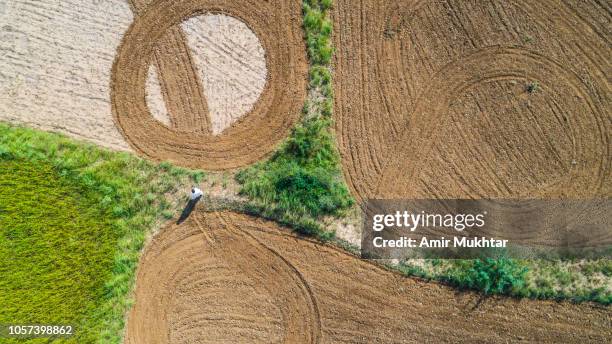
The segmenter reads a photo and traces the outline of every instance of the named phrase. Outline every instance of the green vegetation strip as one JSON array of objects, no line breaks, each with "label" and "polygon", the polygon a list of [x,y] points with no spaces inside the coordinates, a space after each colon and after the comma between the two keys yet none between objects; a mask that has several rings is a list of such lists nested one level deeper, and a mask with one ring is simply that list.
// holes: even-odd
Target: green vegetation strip
[{"label": "green vegetation strip", "polygon": [[198,179],[202,172],[190,172],[164,163],[157,165],[125,153],[107,151],[88,144],[77,143],[60,135],[0,124],[0,236],[0,286],[1,322],[13,321],[75,323],[79,326],[76,336],[68,341],[76,343],[120,343],[124,324],[124,317],[132,302],[129,295],[133,287],[136,265],[146,237],[157,224],[174,213],[181,204],[169,198],[180,185],[185,185],[190,178]]},{"label": "green vegetation strip", "polygon": [[612,292],[610,282],[612,278],[612,259],[587,260],[521,260],[501,258],[501,259],[463,260],[445,260],[439,259],[408,261],[392,267],[408,275],[417,276],[425,279],[438,281],[462,289],[471,289],[480,291],[485,295],[507,295],[521,298],[567,300],[578,302],[592,301],[609,306],[612,302]]},{"label": "green vegetation strip", "polygon": [[259,163],[238,173],[235,178],[241,185],[240,193],[251,199],[246,209],[249,213],[277,221],[293,228],[300,233],[317,237],[323,240],[332,239],[334,233],[324,231],[318,220],[327,215],[340,216],[354,204],[353,200],[343,179],[339,156],[332,131],[333,94],[332,77],[330,66],[333,50],[331,42],[332,24],[328,12],[332,4],[332,0],[303,0],[304,30],[310,64],[309,96],[303,111],[304,120],[293,131],[290,137],[268,161]]}]

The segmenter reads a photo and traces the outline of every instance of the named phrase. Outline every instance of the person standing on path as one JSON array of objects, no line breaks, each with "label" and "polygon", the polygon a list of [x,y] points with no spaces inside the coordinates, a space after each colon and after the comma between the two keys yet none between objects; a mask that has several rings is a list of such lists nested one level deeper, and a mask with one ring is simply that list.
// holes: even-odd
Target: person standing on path
[{"label": "person standing on path", "polygon": [[194,186],[191,190],[190,199],[191,201],[195,201],[196,203],[203,195],[203,191],[198,188]]},{"label": "person standing on path", "polygon": [[184,209],[182,213],[177,221],[177,224],[180,224],[186,220],[194,209],[196,204],[200,199],[203,195],[203,191],[198,188],[194,186],[193,188],[192,186],[191,192],[189,197],[189,201],[187,205]]}]

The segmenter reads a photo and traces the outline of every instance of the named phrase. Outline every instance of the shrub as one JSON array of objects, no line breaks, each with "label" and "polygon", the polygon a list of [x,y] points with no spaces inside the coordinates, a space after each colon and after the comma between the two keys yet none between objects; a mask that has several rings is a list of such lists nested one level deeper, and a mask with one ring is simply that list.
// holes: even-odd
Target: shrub
[{"label": "shrub", "polygon": [[[334,153],[334,148],[328,137],[312,135],[313,126],[298,127],[295,134],[289,139],[281,150],[270,161],[256,165],[237,174],[236,179],[242,185],[241,194],[249,196],[267,209],[277,207],[281,212],[316,218],[325,215],[339,215],[343,209],[350,207],[353,202],[348,191],[340,176],[340,172],[337,166],[337,157]],[[314,121],[314,126],[321,124]]]},{"label": "shrub", "polygon": [[540,86],[538,82],[536,81],[535,81],[527,84],[526,89],[528,93],[532,94],[536,92],[540,89]]},{"label": "shrub", "polygon": [[321,2],[314,0],[305,0],[303,6],[305,36],[310,60],[313,65],[327,65],[331,60],[333,49],[331,43],[332,23],[327,17],[327,11],[331,6],[331,0]]},{"label": "shrub", "polygon": [[525,285],[525,276],[528,271],[526,267],[520,265],[514,260],[506,258],[495,259],[487,258],[474,260],[471,267],[467,269],[463,275],[459,275],[455,280],[450,282],[460,287],[464,287],[479,290],[486,294],[514,294]]},{"label": "shrub", "polygon": [[332,7],[333,0],[320,0],[320,6],[323,10],[327,10]]}]

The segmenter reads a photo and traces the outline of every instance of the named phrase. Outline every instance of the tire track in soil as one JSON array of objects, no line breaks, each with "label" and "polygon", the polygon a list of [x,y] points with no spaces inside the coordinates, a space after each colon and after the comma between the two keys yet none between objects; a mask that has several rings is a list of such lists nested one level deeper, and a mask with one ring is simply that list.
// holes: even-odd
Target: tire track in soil
[{"label": "tire track in soil", "polygon": [[[211,122],[204,93],[187,40],[180,26],[172,26],[157,44],[154,51],[154,64],[157,69],[162,93],[169,115],[172,127],[179,132],[211,132]],[[130,4],[136,16],[147,8],[153,1],[149,0],[130,0]]]},{"label": "tire track in soil", "polygon": [[[598,118],[603,118],[604,114],[593,103],[585,91],[587,87],[573,72],[537,53],[517,48],[508,48],[490,47],[445,66],[432,80],[429,89],[419,97],[410,116],[412,124],[400,139],[392,159],[388,159],[379,186],[378,194],[385,194],[385,197],[400,198],[408,191],[394,188],[398,181],[414,180],[418,171],[425,169],[428,162],[427,157],[433,154],[432,148],[441,138],[438,127],[447,124],[439,116],[448,112],[452,101],[473,87],[486,81],[502,79],[520,78],[525,80],[552,79],[564,79],[574,92],[587,102],[588,109]],[[571,190],[576,194],[583,192],[585,196],[601,193],[602,175],[579,175],[575,170],[569,172],[577,175],[571,180],[575,182],[575,178],[588,178],[579,185],[589,185],[591,189]],[[567,191],[570,185],[562,184],[554,184],[554,190],[538,189],[539,196],[554,195],[563,190]],[[476,192],[468,196],[476,198],[488,198],[473,188]],[[607,156],[602,151],[598,163],[603,164]],[[517,194],[519,198],[533,197],[533,194]],[[413,162],[404,168],[397,165],[408,161]],[[599,127],[593,122],[592,130],[602,132]],[[580,142],[574,142],[578,149],[586,145]],[[409,147],[420,147],[414,151]],[[584,137],[576,137],[578,141]],[[546,154],[555,154],[551,151]]]},{"label": "tire track in soil", "polygon": [[315,298],[308,284],[297,269],[275,251],[235,224],[233,215],[224,213],[215,213],[205,218],[206,227],[195,217],[195,222],[200,229],[204,233],[213,228],[212,235],[208,234],[210,239],[213,243],[213,252],[220,260],[228,261],[265,290],[268,294],[276,296],[274,302],[280,305],[283,315],[284,329],[286,334],[283,342],[288,344],[293,343],[320,343],[320,316]]},{"label": "tire track in soil", "polygon": [[[190,0],[180,1],[162,0],[153,2],[137,16],[124,37],[117,54],[111,77],[111,96],[115,123],[131,146],[140,154],[157,161],[165,160],[187,167],[214,170],[233,169],[256,162],[271,152],[280,141],[286,137],[300,116],[306,94],[308,67],[302,29],[301,7],[299,2],[287,0],[272,3],[249,0],[234,1],[204,0]],[[207,130],[186,134],[179,129],[169,128],[154,119],[147,107],[145,97],[145,85],[148,66],[154,60],[157,47],[166,47],[170,56],[175,49],[160,43],[172,29],[191,16],[210,12],[224,14],[242,19],[258,37],[266,53],[268,79],[260,97],[251,111],[219,135],[213,136]],[[191,81],[177,80],[181,87],[191,87],[190,91],[176,90],[182,97],[187,95],[187,100],[175,99],[181,106],[195,100],[190,93],[200,93]],[[192,118],[177,115],[172,122],[179,127],[190,127],[193,123]],[[166,88],[164,92],[170,97],[173,88]],[[194,74],[188,70],[180,76]],[[184,53],[181,59],[186,60],[188,54]]]},{"label": "tire track in soil", "polygon": [[[423,343],[501,342],[578,343],[611,341],[612,313],[609,308],[563,302],[520,300],[492,297],[483,300],[477,293],[457,291],[438,284],[404,277],[351,255],[339,249],[310,240],[297,237],[274,223],[230,212],[204,213],[199,208],[181,225],[171,225],[158,234],[146,248],[138,268],[135,305],[130,312],[125,343],[313,343]],[[316,300],[316,313],[308,300]]]},{"label": "tire track in soil", "polygon": [[[610,85],[607,77],[612,71],[611,63],[603,57],[612,53],[611,47],[600,33],[606,31],[592,26],[607,20],[587,21],[587,16],[610,14],[593,11],[579,17],[574,5],[547,0],[539,2],[490,0],[485,3],[456,3],[452,1],[402,1],[384,4],[369,0],[357,4],[346,0],[339,0],[334,9],[335,30],[335,85],[336,89],[335,118],[345,176],[354,195],[360,200],[368,198],[405,198],[432,197],[431,191],[435,189],[438,197],[454,198],[529,197],[596,197],[610,195]],[[481,178],[482,171],[466,166],[448,166],[459,157],[468,158],[499,176],[496,182]],[[536,80],[541,86],[541,92],[531,96],[515,92],[517,81],[525,83]],[[560,152],[573,152],[574,156],[562,155],[566,159],[558,170],[568,172],[550,174],[541,159],[559,162]],[[507,116],[497,128],[485,126],[497,103]],[[457,125],[458,111],[474,103],[473,121],[462,120]],[[514,94],[514,99],[505,99],[482,88],[489,85]],[[512,130],[507,128],[521,128],[523,121],[529,121],[539,130],[540,136],[532,136],[533,131]],[[463,144],[447,129],[454,125],[469,134],[462,136]],[[554,130],[560,134],[556,151],[550,148]],[[516,182],[512,172],[522,171],[524,183]],[[448,170],[459,167],[455,181],[448,177]],[[527,43],[516,37],[519,31],[535,42]],[[472,136],[479,127],[487,135]],[[511,143],[500,146],[501,138]],[[492,65],[489,69],[482,65],[486,61]],[[596,4],[580,3],[583,8]],[[520,143],[512,143],[513,138],[520,138]],[[553,11],[564,14],[551,17]],[[534,24],[527,28],[525,21]]]},{"label": "tire track in soil", "polygon": [[203,233],[197,222],[191,220],[189,225],[171,226],[155,237],[140,262],[146,269],[139,268],[136,298],[146,302],[140,302],[132,308],[127,326],[126,343],[176,343],[187,342],[210,343],[267,343],[269,339],[277,343],[284,337],[283,314],[274,301],[273,295],[230,263],[219,259],[213,252],[217,249]]}]

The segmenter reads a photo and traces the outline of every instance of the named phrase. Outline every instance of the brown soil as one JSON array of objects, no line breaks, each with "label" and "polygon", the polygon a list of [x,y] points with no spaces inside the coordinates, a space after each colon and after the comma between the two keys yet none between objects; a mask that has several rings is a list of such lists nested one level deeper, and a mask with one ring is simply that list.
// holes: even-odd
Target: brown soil
[{"label": "brown soil", "polygon": [[172,225],[155,238],[142,257],[137,277],[136,302],[129,316],[126,343],[318,343],[509,342],[528,341],[542,343],[612,342],[612,312],[607,308],[590,305],[496,298],[481,299],[478,294],[467,292],[460,293],[441,285],[405,278],[347,254],[333,247],[295,237],[272,223],[233,213],[204,213],[196,211],[189,220],[179,226]]},{"label": "brown soil", "polygon": [[[171,26],[156,45],[153,54],[153,64],[161,72],[159,78],[164,99],[170,118],[171,125],[176,131],[191,132],[195,131],[206,132],[210,131],[210,120],[208,116],[208,110],[201,83],[197,75],[194,61],[184,33],[179,26]],[[151,0],[129,0],[136,17],[150,6]]]},{"label": "brown soil", "polygon": [[[277,143],[286,136],[300,114],[306,94],[307,65],[301,25],[301,3],[294,1],[268,2],[236,1],[219,3],[211,0],[194,0],[178,2],[167,0],[152,3],[137,17],[123,39],[113,68],[111,89],[114,117],[123,134],[137,152],[156,160],[167,160],[188,167],[216,170],[236,168],[257,161],[272,150]],[[227,14],[241,19],[256,33],[266,53],[268,80],[261,96],[250,112],[220,135],[212,135],[204,98],[184,37],[179,28],[181,22],[195,15],[209,12]],[[152,116],[146,105],[145,86],[148,67],[153,60],[158,67],[163,93],[167,98],[165,104],[172,104],[168,110],[173,128],[166,127]]]},{"label": "brown soil", "polygon": [[[611,91],[608,76],[612,74],[610,34],[611,7],[603,1],[453,1],[405,1],[383,2],[375,0],[354,1],[338,0],[334,10],[336,58],[335,64],[336,126],[346,178],[357,198],[537,198],[560,197],[585,198],[612,195],[612,185],[610,177]],[[534,92],[527,92],[527,85],[536,81],[540,87]]]},{"label": "brown soil", "polygon": [[[346,178],[357,198],[378,197],[588,197],[610,194],[610,90],[609,9],[598,2],[518,1],[402,1],[394,2],[337,0],[334,13],[336,56],[336,124]],[[145,251],[139,266],[134,306],[128,317],[126,343],[368,343],[457,342],[611,342],[612,313],[609,308],[585,304],[491,298],[401,276],[329,246],[295,237],[272,223],[233,213],[204,213],[196,211],[185,224],[168,226]],[[135,149],[151,158],[170,160],[185,166],[218,169],[237,167],[261,158],[283,137],[297,118],[305,95],[305,62],[299,2],[238,2],[188,1],[174,3],[164,0],[152,4],[134,23],[122,42],[113,72],[113,103],[116,120]],[[170,28],[202,10],[224,13],[243,19],[258,35],[267,54],[268,84],[253,112],[216,138],[203,131],[190,136],[157,123],[146,108],[144,86],[148,68],[157,45]],[[525,86],[536,81],[540,89],[528,93]]]}]

